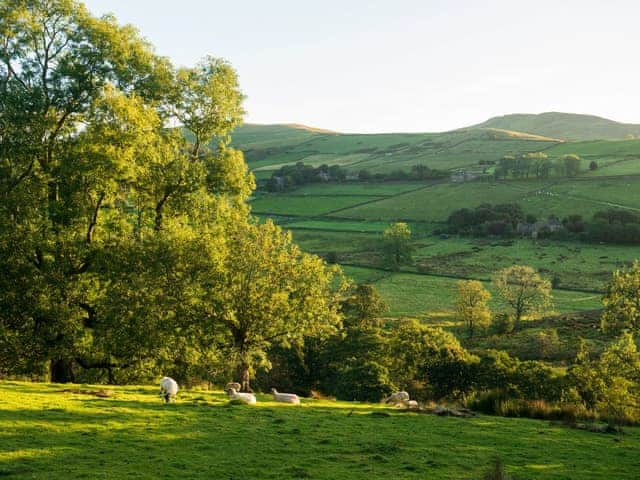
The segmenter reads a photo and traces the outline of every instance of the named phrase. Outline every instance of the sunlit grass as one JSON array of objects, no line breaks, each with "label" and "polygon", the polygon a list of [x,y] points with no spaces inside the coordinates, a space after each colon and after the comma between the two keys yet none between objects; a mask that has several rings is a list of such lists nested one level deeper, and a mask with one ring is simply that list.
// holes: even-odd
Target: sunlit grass
[{"label": "sunlit grass", "polygon": [[[108,398],[64,392],[70,386],[3,381],[0,385],[0,477],[41,479],[62,478],[241,478],[262,479],[305,478],[328,479],[369,479],[401,476],[408,479],[478,479],[495,454],[502,456],[508,471],[522,478],[562,479],[633,478],[637,469],[636,452],[640,444],[638,429],[628,429],[621,438],[573,430],[540,421],[479,416],[471,419],[444,418],[428,415],[405,413],[381,405],[304,399],[301,407],[273,403],[268,395],[258,394],[257,406],[231,406],[223,392],[200,390],[180,391],[176,404],[162,404],[156,386],[109,387],[115,393]],[[376,411],[385,411],[389,416],[371,415]],[[103,387],[82,386],[83,390]]]}]

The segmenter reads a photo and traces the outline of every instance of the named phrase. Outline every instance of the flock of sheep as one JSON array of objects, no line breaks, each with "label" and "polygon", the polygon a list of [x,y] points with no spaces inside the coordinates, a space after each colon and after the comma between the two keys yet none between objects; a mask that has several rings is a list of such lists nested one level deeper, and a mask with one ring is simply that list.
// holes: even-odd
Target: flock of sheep
[{"label": "flock of sheep", "polygon": [[[243,403],[252,405],[256,404],[256,397],[251,393],[240,392],[241,386],[238,382],[231,382],[226,385],[225,390],[230,399]],[[176,381],[169,377],[163,377],[160,383],[160,393],[166,403],[168,403],[175,400],[179,389]],[[410,400],[409,394],[405,391],[401,391],[392,394],[388,397],[384,399],[384,403],[399,406],[404,406],[407,408],[418,408],[418,403],[414,400]],[[273,396],[273,400],[277,402],[299,405],[300,399],[297,394],[287,393],[281,393],[272,387],[271,392]]]},{"label": "flock of sheep", "polygon": [[[240,392],[241,386],[238,382],[231,382],[224,388],[230,399],[251,405],[256,404],[256,397],[251,393]],[[160,393],[166,403],[175,401],[179,388],[176,381],[169,377],[163,377],[160,383]],[[280,393],[273,387],[271,391],[274,401],[279,402],[300,405],[300,400],[298,395],[289,393]]]}]

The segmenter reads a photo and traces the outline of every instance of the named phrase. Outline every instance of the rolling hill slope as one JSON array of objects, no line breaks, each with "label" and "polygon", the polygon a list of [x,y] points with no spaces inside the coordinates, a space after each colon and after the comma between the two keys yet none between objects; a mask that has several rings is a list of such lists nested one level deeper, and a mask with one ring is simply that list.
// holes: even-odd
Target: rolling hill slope
[{"label": "rolling hill slope", "polygon": [[621,123],[597,116],[555,112],[546,112],[539,114],[511,114],[492,118],[470,128],[494,128],[524,132],[572,141],[585,140],[612,140],[628,138],[629,136],[640,137],[640,125]]},{"label": "rolling hill slope", "polygon": [[259,177],[268,177],[275,170],[284,165],[300,162],[310,165],[340,165],[352,171],[367,169],[374,173],[387,172],[398,169],[409,170],[412,165],[421,164],[441,170],[447,170],[474,165],[483,160],[497,161],[504,155],[544,150],[559,144],[560,140],[543,136],[502,129],[484,128],[470,128],[452,132],[434,133],[345,134],[296,125],[259,125],[247,124],[233,131],[233,146],[242,150],[249,166]]}]

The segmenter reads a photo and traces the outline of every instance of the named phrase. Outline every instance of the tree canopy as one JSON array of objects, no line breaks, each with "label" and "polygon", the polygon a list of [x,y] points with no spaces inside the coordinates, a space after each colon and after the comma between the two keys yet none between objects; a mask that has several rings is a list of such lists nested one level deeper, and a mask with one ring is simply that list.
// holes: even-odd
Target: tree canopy
[{"label": "tree canopy", "polygon": [[[243,98],[234,68],[222,59],[206,57],[196,67],[175,69],[167,59],[159,56],[132,26],[120,26],[112,16],[94,17],[76,0],[0,0],[0,265],[0,372],[48,374],[55,381],[102,379],[121,381],[171,374],[179,378],[209,378],[229,361],[222,356],[242,344],[259,357],[270,342],[295,342],[304,331],[329,329],[341,320],[333,303],[334,275],[318,258],[302,254],[279,229],[270,224],[259,226],[250,218],[246,200],[255,186],[241,153],[229,147],[231,130],[242,122]],[[241,344],[234,340],[238,329],[246,336]]]}]

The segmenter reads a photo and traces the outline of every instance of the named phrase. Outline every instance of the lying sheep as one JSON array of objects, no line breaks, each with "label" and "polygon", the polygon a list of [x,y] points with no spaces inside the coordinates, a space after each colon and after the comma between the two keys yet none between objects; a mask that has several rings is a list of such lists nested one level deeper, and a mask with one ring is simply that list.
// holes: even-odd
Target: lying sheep
[{"label": "lying sheep", "polygon": [[409,400],[403,404],[409,409],[418,409],[419,407],[419,405],[417,401],[415,400]]},{"label": "lying sheep", "polygon": [[256,404],[256,396],[250,393],[245,393],[237,392],[235,388],[230,388],[226,391],[228,395],[231,400],[237,400],[244,403],[254,405],[252,404]]},{"label": "lying sheep", "polygon": [[274,401],[278,402],[294,404],[299,405],[300,401],[299,397],[295,394],[285,393],[280,393],[274,388],[272,388],[271,391]]},{"label": "lying sheep", "polygon": [[232,388],[237,391],[241,391],[241,384],[237,382],[229,382],[225,387],[225,392],[227,392]]},{"label": "lying sheep", "polygon": [[162,377],[160,384],[160,394],[164,399],[166,404],[171,401],[175,401],[178,390],[178,386],[177,382],[173,379],[169,377]]},{"label": "lying sheep", "polygon": [[406,404],[409,400],[410,399],[409,394],[405,391],[399,391],[401,392],[396,392],[392,394],[384,400],[384,403],[388,404],[392,404],[396,405],[401,404]]}]

